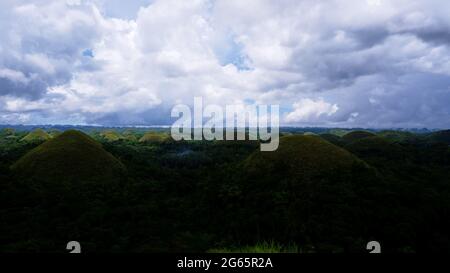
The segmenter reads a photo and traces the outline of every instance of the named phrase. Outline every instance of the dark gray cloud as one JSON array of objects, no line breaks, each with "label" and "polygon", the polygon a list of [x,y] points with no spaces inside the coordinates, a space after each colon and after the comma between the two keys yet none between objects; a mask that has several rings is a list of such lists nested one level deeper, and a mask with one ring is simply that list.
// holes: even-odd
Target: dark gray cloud
[{"label": "dark gray cloud", "polygon": [[0,94],[36,100],[44,96],[47,92],[48,88],[66,83],[71,80],[73,74],[79,67],[84,69],[89,66],[89,60],[82,57],[82,51],[90,47],[99,37],[100,33],[91,9],[85,6],[68,6],[61,1],[7,1],[0,4],[0,9],[4,10],[0,14],[0,34],[2,38],[0,49],[0,71],[15,71],[22,74],[24,78],[19,80],[13,77],[7,77],[6,73],[0,73]]},{"label": "dark gray cloud", "polygon": [[26,83],[12,80],[8,78],[0,76],[0,96],[4,96],[6,95],[18,97],[23,97],[32,100],[39,99],[46,90],[48,86],[47,82],[40,79],[36,79],[30,80]]}]

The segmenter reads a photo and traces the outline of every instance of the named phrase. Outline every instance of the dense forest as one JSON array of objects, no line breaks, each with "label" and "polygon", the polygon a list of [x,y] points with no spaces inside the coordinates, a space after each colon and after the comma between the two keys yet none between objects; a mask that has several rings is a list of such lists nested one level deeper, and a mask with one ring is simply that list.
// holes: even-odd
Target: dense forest
[{"label": "dense forest", "polygon": [[202,252],[263,251],[313,253],[330,252],[366,252],[366,243],[375,240],[381,242],[384,252],[450,252],[450,131],[379,131],[331,129],[283,129],[279,149],[274,152],[260,152],[257,141],[173,141],[166,129],[110,128],[32,128],[3,128],[0,133],[0,252],[66,252],[66,243],[73,240],[81,242],[84,252]]}]

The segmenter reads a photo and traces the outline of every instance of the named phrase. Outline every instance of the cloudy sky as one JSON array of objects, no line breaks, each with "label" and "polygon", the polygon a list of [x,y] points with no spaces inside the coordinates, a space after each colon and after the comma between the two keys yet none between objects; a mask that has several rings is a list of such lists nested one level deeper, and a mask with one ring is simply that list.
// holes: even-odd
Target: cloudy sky
[{"label": "cloudy sky", "polygon": [[283,124],[297,126],[374,127],[415,127],[450,128],[450,2],[443,0],[279,0],[187,0],[0,0],[0,124],[87,124],[110,125],[171,125],[170,110],[177,103],[192,104],[194,96],[201,96],[207,104],[280,104]]}]

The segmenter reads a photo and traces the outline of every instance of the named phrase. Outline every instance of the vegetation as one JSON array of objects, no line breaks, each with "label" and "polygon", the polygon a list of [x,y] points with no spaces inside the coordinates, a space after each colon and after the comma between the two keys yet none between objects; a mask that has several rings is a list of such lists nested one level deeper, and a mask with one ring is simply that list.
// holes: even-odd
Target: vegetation
[{"label": "vegetation", "polygon": [[415,141],[415,142],[419,141],[420,137],[410,132],[400,131],[386,130],[378,133],[377,135],[391,141],[398,142],[402,142]]},{"label": "vegetation", "polygon": [[428,137],[431,142],[442,143],[446,143],[444,144],[450,145],[450,130],[444,130],[446,131],[441,131],[430,134]]},{"label": "vegetation", "polygon": [[[334,251],[341,248],[351,251],[353,247],[357,245],[355,241],[368,235],[362,233],[361,227],[357,226],[353,219],[357,218],[365,222],[370,220],[364,218],[370,208],[364,201],[366,197],[364,189],[370,186],[377,186],[376,173],[370,166],[347,151],[321,139],[315,136],[306,136],[294,135],[281,138],[279,149],[275,152],[269,153],[255,152],[244,162],[243,167],[244,178],[240,183],[242,190],[245,194],[240,203],[242,212],[245,216],[239,231],[240,240],[252,238],[256,241],[263,240],[275,240],[279,242],[300,242],[304,245],[315,245],[321,251]],[[314,226],[312,230],[310,224]]]},{"label": "vegetation", "polygon": [[47,140],[51,138],[51,136],[45,131],[41,129],[37,129],[27,134],[23,139],[22,137],[21,141],[30,142],[42,142]]},{"label": "vegetation", "polygon": [[107,141],[112,141],[110,142],[117,141],[123,138],[118,132],[110,130],[108,130],[101,133],[100,132],[100,136],[104,138]]},{"label": "vegetation", "polygon": [[71,130],[65,132],[57,137],[46,142],[30,151],[10,167],[14,174],[29,179],[51,181],[55,183],[74,182],[80,183],[90,181],[106,182],[116,180],[119,175],[125,171],[125,168],[120,161],[104,150],[100,144],[88,136],[78,131]]},{"label": "vegetation", "polygon": [[148,132],[138,140],[140,141],[138,142],[153,142],[157,143],[165,141],[170,139],[170,135],[164,132]]},{"label": "vegetation", "polygon": [[347,143],[351,143],[351,142],[355,141],[369,137],[375,136],[376,135],[372,133],[367,131],[353,131],[349,133],[344,135],[342,138],[343,141]]},{"label": "vegetation", "polygon": [[337,136],[342,137],[347,134],[351,132],[352,132],[352,130],[340,129],[332,129],[327,132],[327,133],[332,134]]},{"label": "vegetation", "polygon": [[122,135],[123,135],[123,139],[124,139],[131,142],[137,142],[138,140],[138,139],[135,133],[131,130],[128,130],[124,131]]},{"label": "vegetation", "polygon": [[[81,241],[84,252],[253,252],[261,253],[366,252],[365,243],[374,240],[381,242],[384,252],[450,252],[450,148],[447,140],[448,132],[415,132],[395,131],[350,133],[341,138],[335,134],[350,130],[305,128],[283,130],[279,148],[276,152],[259,152],[259,143],[255,141],[172,141],[165,130],[80,128],[83,132],[59,128],[63,133],[45,141],[20,141],[26,136],[47,136],[54,128],[44,128],[30,132],[22,127],[10,131],[0,130],[0,252],[65,252],[65,244],[72,240]],[[101,135],[105,130],[122,137],[113,141]]]},{"label": "vegetation", "polygon": [[343,141],[341,137],[331,134],[321,134],[320,137],[329,142],[337,146],[341,146],[343,145]]},{"label": "vegetation", "polygon": [[4,130],[3,128],[0,134],[3,136],[10,136],[15,134],[15,130],[12,128],[5,128]]},{"label": "vegetation", "polygon": [[51,129],[53,130],[49,130],[48,133],[51,137],[52,138],[56,137],[62,134],[63,132],[61,130],[55,129]]},{"label": "vegetation", "polygon": [[252,246],[247,246],[231,248],[216,249],[212,249],[207,252],[211,253],[303,253],[306,251],[301,251],[295,244],[291,244],[287,246],[282,245],[273,241],[269,242],[262,242]]}]

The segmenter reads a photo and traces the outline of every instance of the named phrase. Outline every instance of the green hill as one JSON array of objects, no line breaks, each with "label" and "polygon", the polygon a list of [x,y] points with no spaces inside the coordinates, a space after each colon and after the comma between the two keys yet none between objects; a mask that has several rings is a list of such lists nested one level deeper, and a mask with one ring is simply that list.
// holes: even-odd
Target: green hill
[{"label": "green hill", "polygon": [[101,132],[100,135],[102,137],[106,140],[110,142],[118,141],[119,140],[123,139],[123,136],[119,133],[115,131],[111,130],[108,130],[108,131]]},{"label": "green hill", "polygon": [[348,129],[332,129],[327,132],[330,134],[332,134],[337,136],[342,137],[352,131]]},{"label": "green hill", "polygon": [[322,137],[321,138],[335,145],[340,146],[343,144],[342,138],[336,135],[332,134],[322,134],[318,136]]},{"label": "green hill", "polygon": [[63,132],[61,130],[55,129],[53,129],[49,131],[49,135],[53,138],[58,136],[62,134]]},{"label": "green hill", "polygon": [[122,134],[124,136],[131,135],[135,135],[136,133],[136,131],[131,129],[127,129],[123,131]]},{"label": "green hill", "polygon": [[151,132],[146,132],[139,140],[139,142],[163,142],[170,139],[170,135],[168,133],[164,132],[160,132],[150,131]]},{"label": "green hill", "polygon": [[136,138],[136,134],[133,130],[127,129],[129,130],[125,130],[122,134],[124,139],[132,142],[137,142],[138,140],[137,136]]},{"label": "green hill", "polygon": [[399,144],[388,140],[388,139],[377,136],[372,136],[353,141],[345,146],[346,149],[361,158],[370,163],[381,163],[386,164],[386,160],[401,160],[402,158],[406,159],[407,155],[407,151]]},{"label": "green hill", "polygon": [[48,141],[33,149],[16,162],[11,168],[13,172],[22,177],[61,183],[66,182],[81,182],[100,181],[106,183],[115,180],[126,170],[122,163],[109,153],[104,150],[100,144],[82,132],[71,130],[65,132],[57,137]]},{"label": "green hill", "polygon": [[51,139],[51,137],[48,133],[41,129],[37,129],[27,134],[23,139],[22,137],[21,141],[28,142],[38,142],[45,141]]},{"label": "green hill", "polygon": [[128,134],[130,135],[124,135],[123,139],[133,142],[137,142],[138,140],[136,136],[132,134]]},{"label": "green hill", "polygon": [[15,129],[11,128],[6,128],[2,130],[1,129],[0,135],[5,136],[10,136],[15,134]]},{"label": "green hill", "polygon": [[318,175],[322,176],[329,171],[346,169],[356,164],[361,166],[365,164],[360,160],[345,150],[334,145],[316,136],[293,135],[280,138],[280,146],[277,151],[268,153],[256,152],[245,161],[245,167],[249,172],[260,173],[261,171],[271,173],[278,173],[282,169],[282,175],[288,177],[295,177],[295,179],[308,179]]},{"label": "green hill", "polygon": [[379,136],[395,142],[396,142],[417,141],[419,138],[418,136],[410,132],[400,131],[387,130],[377,133],[377,136]]},{"label": "green hill", "polygon": [[[349,152],[326,141],[317,136],[294,135],[282,137],[278,151],[265,153],[258,151],[252,154],[243,164],[243,174],[239,174],[238,183],[245,186],[240,189],[244,196],[240,204],[242,208],[241,217],[242,224],[248,227],[247,233],[242,233],[242,241],[246,236],[255,240],[267,240],[274,239],[284,241],[303,242],[307,240],[312,243],[325,242],[324,238],[328,238],[323,248],[329,251],[337,251],[340,246],[348,246],[356,243],[344,238],[358,237],[360,222],[354,222],[355,218],[362,219],[369,206],[365,201],[365,188],[377,183],[375,170]],[[255,238],[255,228],[258,236],[265,235],[261,238]]]},{"label": "green hill", "polygon": [[353,131],[343,136],[342,139],[344,142],[348,143],[361,139],[374,136],[376,135],[372,133],[365,131]]}]

